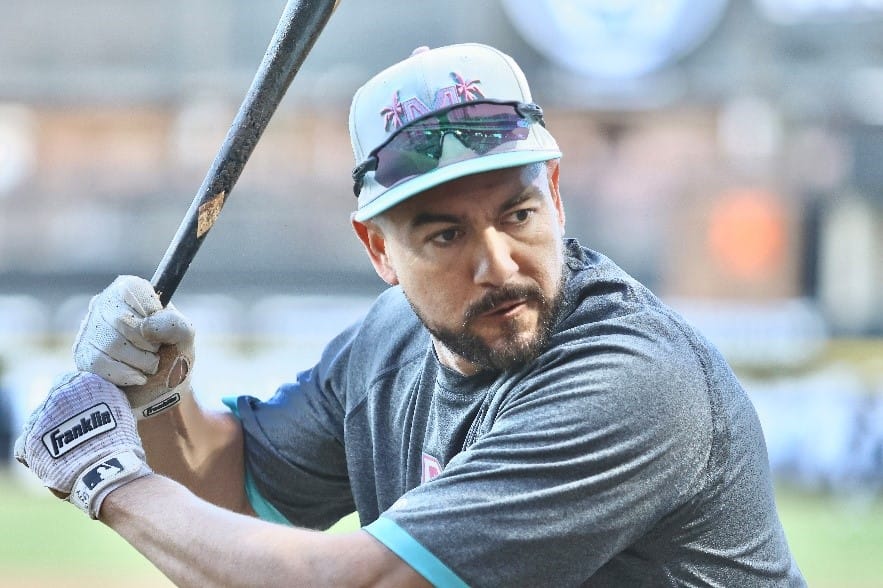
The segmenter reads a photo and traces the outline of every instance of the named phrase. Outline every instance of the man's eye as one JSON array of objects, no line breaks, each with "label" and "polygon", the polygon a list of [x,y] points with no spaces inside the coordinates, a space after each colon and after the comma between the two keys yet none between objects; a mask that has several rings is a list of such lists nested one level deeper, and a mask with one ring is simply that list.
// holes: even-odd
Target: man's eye
[{"label": "man's eye", "polygon": [[438,233],[431,239],[437,243],[446,244],[451,242],[455,240],[460,234],[459,230],[451,228]]},{"label": "man's eye", "polygon": [[509,214],[509,221],[518,224],[526,222],[530,218],[535,211],[532,209],[521,209]]}]

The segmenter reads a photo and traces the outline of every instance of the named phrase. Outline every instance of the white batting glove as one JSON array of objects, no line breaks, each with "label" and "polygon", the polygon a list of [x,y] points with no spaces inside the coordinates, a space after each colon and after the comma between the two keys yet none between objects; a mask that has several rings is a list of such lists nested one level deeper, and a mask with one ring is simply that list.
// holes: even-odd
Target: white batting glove
[{"label": "white batting glove", "polygon": [[184,395],[192,393],[190,385],[190,375],[194,359],[194,331],[190,322],[171,304],[163,308],[158,296],[149,282],[136,276],[119,276],[113,283],[91,300],[88,312],[80,327],[73,348],[74,360],[78,369],[91,372],[122,388],[126,393],[138,419],[150,417],[178,404]]},{"label": "white batting glove", "polygon": [[117,387],[90,373],[77,372],[65,375],[50,391],[44,401],[31,415],[15,445],[15,457],[39,477],[46,487],[84,511],[93,519],[97,518],[104,498],[112,491],[131,481],[152,473],[147,463],[131,408],[125,396]]}]

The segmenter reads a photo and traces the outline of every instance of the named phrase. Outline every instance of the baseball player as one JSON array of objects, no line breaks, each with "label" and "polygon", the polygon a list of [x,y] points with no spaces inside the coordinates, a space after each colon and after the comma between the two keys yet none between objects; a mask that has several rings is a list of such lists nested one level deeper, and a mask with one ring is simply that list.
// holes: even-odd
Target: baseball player
[{"label": "baseball player", "polygon": [[[78,372],[63,377],[30,419],[15,452],[47,486],[117,531],[178,584],[198,586],[349,585],[438,586],[804,586],[777,515],[762,431],[752,406],[725,360],[703,336],[610,260],[565,236],[565,199],[559,191],[560,151],[518,65],[509,57],[486,45],[463,44],[417,52],[369,80],[353,97],[349,125],[355,158],[353,226],[377,274],[390,285],[363,319],[329,342],[319,361],[264,401],[244,395],[228,402],[229,412],[209,413],[195,402],[190,384],[194,357],[193,328],[173,305],[163,308],[147,280],[122,276],[94,298],[73,347]],[[319,532],[356,510],[362,529],[342,535]]]}]

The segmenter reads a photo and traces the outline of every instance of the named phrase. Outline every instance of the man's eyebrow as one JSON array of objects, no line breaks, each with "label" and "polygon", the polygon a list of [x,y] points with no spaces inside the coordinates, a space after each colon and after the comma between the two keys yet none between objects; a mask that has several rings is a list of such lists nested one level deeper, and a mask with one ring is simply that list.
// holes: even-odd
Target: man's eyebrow
[{"label": "man's eyebrow", "polygon": [[421,212],[412,218],[409,225],[413,228],[417,228],[423,225],[441,223],[455,224],[462,221],[460,218],[454,215],[448,214],[425,212]]},{"label": "man's eyebrow", "polygon": [[[462,218],[452,214],[425,212],[420,212],[411,219],[410,224],[411,228],[417,228],[424,225],[437,223],[456,224],[462,222]],[[530,187],[505,201],[499,208],[501,213],[529,200],[539,198],[543,195],[536,189]]]},{"label": "man's eyebrow", "polygon": [[526,201],[537,198],[540,194],[537,190],[528,188],[528,189],[520,193],[505,201],[500,207],[500,212],[503,212],[507,210],[523,203]]}]

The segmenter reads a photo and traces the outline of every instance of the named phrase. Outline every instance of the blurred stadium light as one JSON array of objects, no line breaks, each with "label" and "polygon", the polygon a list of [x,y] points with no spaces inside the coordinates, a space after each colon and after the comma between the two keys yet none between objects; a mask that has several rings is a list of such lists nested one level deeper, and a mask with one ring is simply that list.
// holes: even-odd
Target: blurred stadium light
[{"label": "blurred stadium light", "polygon": [[0,353],[17,357],[32,352],[34,348],[43,344],[49,330],[50,318],[50,312],[46,305],[33,296],[23,295],[0,295]]},{"label": "blurred stadium light", "polygon": [[30,108],[24,104],[6,103],[0,103],[0,200],[13,189],[29,179],[35,168],[37,158],[35,136],[35,127],[36,122]]},{"label": "blurred stadium light", "polygon": [[521,35],[537,50],[553,61],[581,74],[598,78],[621,79],[644,75],[688,53],[705,40],[719,22],[727,5],[727,0],[705,0],[698,2],[687,0],[657,0],[650,2],[643,0],[502,0],[508,16]]},{"label": "blurred stadium light", "polygon": [[868,18],[878,15],[883,11],[883,2],[878,0],[753,0],[765,16],[775,22],[787,25],[811,21],[828,21],[840,19]]}]

